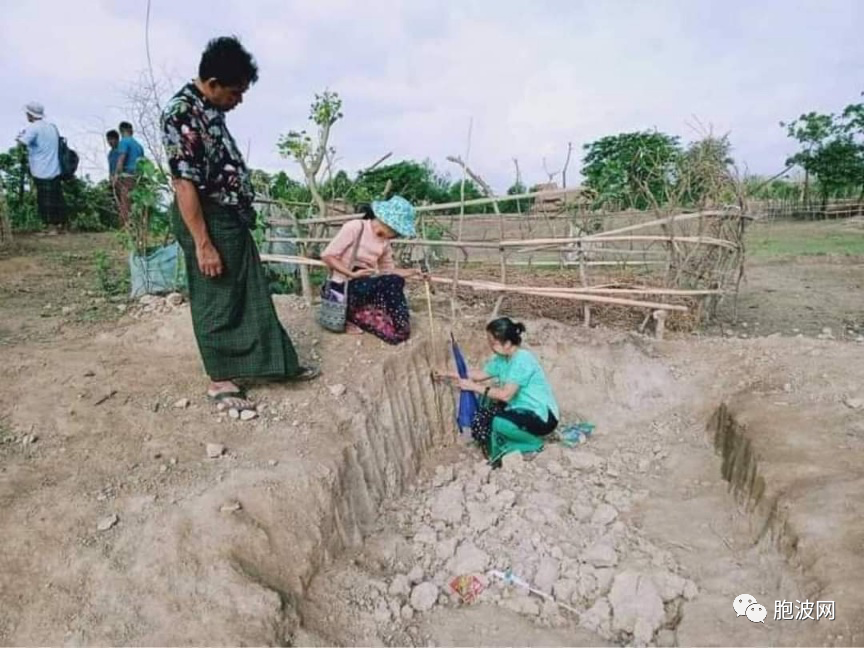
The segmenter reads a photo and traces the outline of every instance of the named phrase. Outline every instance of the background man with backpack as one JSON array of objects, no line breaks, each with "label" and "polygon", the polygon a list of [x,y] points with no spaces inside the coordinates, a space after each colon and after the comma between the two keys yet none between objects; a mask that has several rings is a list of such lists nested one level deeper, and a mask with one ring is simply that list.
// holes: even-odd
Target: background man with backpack
[{"label": "background man with backpack", "polygon": [[37,205],[39,216],[48,227],[49,234],[55,234],[66,227],[67,222],[65,201],[63,193],[60,146],[61,144],[59,132],[55,126],[44,119],[44,108],[40,103],[32,102],[24,106],[29,125],[17,136],[17,141],[27,147],[30,172],[33,178],[37,193]]}]

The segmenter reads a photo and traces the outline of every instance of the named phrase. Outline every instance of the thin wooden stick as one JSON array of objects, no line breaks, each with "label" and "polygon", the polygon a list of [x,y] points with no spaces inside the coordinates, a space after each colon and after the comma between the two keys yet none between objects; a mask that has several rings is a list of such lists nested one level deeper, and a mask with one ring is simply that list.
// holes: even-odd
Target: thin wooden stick
[{"label": "thin wooden stick", "polygon": [[431,294],[430,282],[427,279],[424,283],[428,311],[429,321],[430,335],[430,339],[434,340],[435,333],[434,328],[434,321]]},{"label": "thin wooden stick", "polygon": [[[416,246],[431,246],[457,248],[477,248],[496,249],[500,247],[509,248],[518,248],[542,245],[564,245],[588,241],[595,242],[630,241],[646,241],[669,242],[671,237],[658,235],[600,236],[595,234],[581,237],[493,241],[485,241],[463,240],[450,241],[417,239],[398,239],[393,242],[394,245]],[[711,237],[678,237],[673,240],[677,243],[684,243],[724,247],[731,250],[737,250],[736,244],[724,240]],[[327,243],[331,239],[322,237],[314,238],[290,237],[273,237],[266,239],[270,242],[317,243]]]},{"label": "thin wooden stick", "polygon": [[[561,190],[534,192],[529,192],[522,194],[497,196],[493,198],[478,198],[464,201],[465,207],[487,205],[496,202],[505,202],[522,199],[544,197],[566,197],[572,194],[582,194],[582,189],[571,189],[569,190]],[[316,224],[341,223],[347,220],[362,218],[363,214],[358,213],[335,216],[304,219],[307,224]],[[428,213],[459,208],[464,204],[460,201],[416,206],[414,210],[418,213]]]},{"label": "thin wooden stick", "polygon": [[[660,310],[672,310],[685,312],[689,310],[686,306],[618,298],[582,293],[543,292],[539,296],[580,301],[585,301]],[[497,284],[461,280],[458,284],[478,290],[484,290],[494,292],[506,292],[529,295],[538,296],[537,291],[530,287],[504,286]],[[452,279],[440,277],[430,277],[430,281],[438,283],[456,283]]]},{"label": "thin wooden stick", "polygon": [[[460,211],[458,225],[457,242],[462,240],[464,226],[465,206],[465,185],[467,170],[467,162],[470,156],[471,140],[473,125],[473,117],[470,117],[466,145],[465,163],[463,165],[463,171],[460,192],[460,201],[459,205]],[[451,297],[451,316],[454,321],[456,317],[456,303],[458,295],[458,291],[460,268],[460,260],[457,255],[454,268],[454,274],[453,289]]]}]

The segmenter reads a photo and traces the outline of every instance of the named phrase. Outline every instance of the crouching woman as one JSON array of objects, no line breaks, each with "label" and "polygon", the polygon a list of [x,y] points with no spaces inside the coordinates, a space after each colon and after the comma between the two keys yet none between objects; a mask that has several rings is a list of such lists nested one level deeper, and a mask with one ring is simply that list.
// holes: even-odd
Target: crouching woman
[{"label": "crouching woman", "polygon": [[420,269],[399,269],[395,267],[391,240],[398,237],[412,238],[416,236],[414,208],[408,201],[398,195],[386,201],[377,201],[365,209],[363,219],[350,221],[344,225],[323,251],[320,257],[331,271],[330,279],[324,284],[322,297],[341,301],[347,295],[346,332],[357,334],[367,332],[394,346],[410,338],[410,321],[408,304],[404,293],[405,279],[421,276]]},{"label": "crouching woman", "polygon": [[459,379],[459,388],[483,395],[488,403],[478,413],[472,426],[474,437],[484,446],[490,463],[498,465],[502,457],[510,452],[535,453],[543,449],[543,439],[556,429],[560,415],[558,404],[542,367],[534,354],[522,347],[522,335],[525,331],[524,325],[504,316],[491,322],[486,327],[487,341],[493,354],[482,370],[470,370],[468,379]]}]

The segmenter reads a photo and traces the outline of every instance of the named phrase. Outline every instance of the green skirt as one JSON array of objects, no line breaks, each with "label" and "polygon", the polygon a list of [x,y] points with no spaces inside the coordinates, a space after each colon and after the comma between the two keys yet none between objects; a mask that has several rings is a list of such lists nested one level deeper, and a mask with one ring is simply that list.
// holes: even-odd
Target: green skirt
[{"label": "green skirt", "polygon": [[209,202],[203,202],[202,206],[210,238],[222,260],[223,272],[219,278],[206,278],[199,270],[194,241],[181,217],[176,202],[171,211],[173,230],[184,253],[188,277],[190,307],[195,335],[206,372],[213,382],[241,378],[289,378],[301,372],[294,346],[278,319],[255,242],[250,231],[229,208]]}]

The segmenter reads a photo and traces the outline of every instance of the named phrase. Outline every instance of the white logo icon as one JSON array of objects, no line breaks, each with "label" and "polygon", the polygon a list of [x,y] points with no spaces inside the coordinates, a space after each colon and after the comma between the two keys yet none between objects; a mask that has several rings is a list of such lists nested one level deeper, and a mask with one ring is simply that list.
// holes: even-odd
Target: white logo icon
[{"label": "white logo icon", "polygon": [[745,615],[747,610],[748,606],[757,602],[755,598],[748,594],[741,594],[733,602],[733,607],[738,617]]},{"label": "white logo icon", "polygon": [[747,607],[746,614],[747,618],[752,622],[757,623],[763,623],[767,615],[767,610],[762,604],[754,603]]},{"label": "white logo icon", "polygon": [[746,594],[742,594],[735,598],[733,602],[733,607],[738,617],[745,615],[751,622],[758,623],[763,623],[767,615],[767,609],[762,605],[757,603],[756,599],[752,595]]}]

